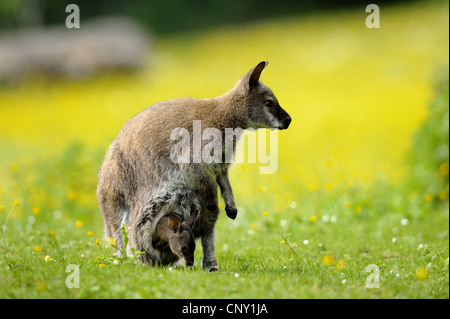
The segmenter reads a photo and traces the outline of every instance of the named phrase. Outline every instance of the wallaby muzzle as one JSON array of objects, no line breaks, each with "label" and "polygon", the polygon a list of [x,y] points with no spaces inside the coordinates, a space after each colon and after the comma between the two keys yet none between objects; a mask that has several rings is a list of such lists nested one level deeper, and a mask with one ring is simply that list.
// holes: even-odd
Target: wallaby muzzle
[{"label": "wallaby muzzle", "polygon": [[283,130],[288,128],[292,120],[292,119],[288,113],[283,109],[280,106],[280,110],[278,116],[278,120],[280,124],[279,128],[277,129]]}]

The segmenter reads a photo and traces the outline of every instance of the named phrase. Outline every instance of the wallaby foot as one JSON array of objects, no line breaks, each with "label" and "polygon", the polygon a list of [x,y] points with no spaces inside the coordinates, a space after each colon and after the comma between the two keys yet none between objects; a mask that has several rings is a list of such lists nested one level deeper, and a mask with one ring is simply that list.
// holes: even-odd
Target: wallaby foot
[{"label": "wallaby foot", "polygon": [[219,271],[219,267],[217,266],[213,266],[209,268],[208,271],[208,272],[212,272]]},{"label": "wallaby foot", "polygon": [[219,270],[219,268],[216,260],[206,261],[203,260],[202,263],[202,269],[209,272],[214,272]]},{"label": "wallaby foot", "polygon": [[226,206],[225,209],[226,213],[229,218],[234,220],[236,218],[237,214],[237,212],[238,212],[236,207],[232,206]]}]

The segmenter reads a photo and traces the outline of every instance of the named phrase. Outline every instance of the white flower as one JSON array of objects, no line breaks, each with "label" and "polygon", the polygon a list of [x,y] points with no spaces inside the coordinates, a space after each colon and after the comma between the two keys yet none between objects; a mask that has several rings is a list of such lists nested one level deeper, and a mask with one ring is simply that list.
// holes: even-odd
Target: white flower
[{"label": "white flower", "polygon": [[308,245],[309,244],[309,240],[305,239],[303,242],[304,245]]},{"label": "white flower", "polygon": [[393,237],[392,240],[393,243],[396,243],[397,242],[397,238],[395,237]]},{"label": "white flower", "polygon": [[239,273],[235,273],[234,276],[234,277],[238,278],[239,277]]},{"label": "white flower", "polygon": [[322,217],[322,221],[326,223],[330,220],[329,216],[327,215],[323,215]]},{"label": "white flower", "polygon": [[404,226],[407,226],[409,222],[409,220],[405,218],[403,218],[402,220],[401,218],[400,224]]},{"label": "white flower", "polygon": [[289,207],[293,209],[295,209],[297,207],[297,203],[294,201],[290,202],[289,203]]}]

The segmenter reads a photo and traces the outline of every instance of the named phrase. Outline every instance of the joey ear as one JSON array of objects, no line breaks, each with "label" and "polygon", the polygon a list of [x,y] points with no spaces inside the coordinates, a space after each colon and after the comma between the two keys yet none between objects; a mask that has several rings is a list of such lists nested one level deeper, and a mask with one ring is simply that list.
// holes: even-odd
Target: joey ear
[{"label": "joey ear", "polygon": [[168,219],[169,229],[170,229],[175,232],[178,232],[180,229],[181,224],[179,219],[174,216],[170,215]]},{"label": "joey ear", "polygon": [[250,88],[258,83],[261,73],[268,64],[268,61],[262,61],[252,70],[249,73],[249,81],[248,83]]}]

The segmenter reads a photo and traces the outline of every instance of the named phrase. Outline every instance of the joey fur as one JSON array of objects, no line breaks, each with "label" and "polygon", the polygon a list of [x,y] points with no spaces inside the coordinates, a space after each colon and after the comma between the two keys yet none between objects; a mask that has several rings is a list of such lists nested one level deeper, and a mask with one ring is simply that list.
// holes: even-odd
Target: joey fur
[{"label": "joey fur", "polygon": [[163,216],[158,222],[152,235],[152,246],[161,253],[160,264],[164,266],[175,262],[180,261],[182,265],[190,266],[194,265],[195,238],[192,229],[193,224],[198,213],[196,209],[189,218],[182,222],[177,215],[173,214]]},{"label": "joey fur", "polygon": [[[184,221],[189,219],[194,209],[199,211],[191,231],[195,238],[200,238],[203,250],[202,267],[208,271],[218,270],[214,244],[214,227],[218,217],[218,185],[226,206],[225,211],[231,219],[236,218],[237,211],[228,175],[229,161],[218,163],[176,163],[170,160],[171,149],[175,143],[170,137],[172,130],[184,127],[192,136],[193,130],[193,121],[200,120],[203,128],[214,128],[220,130],[225,143],[225,128],[256,128],[287,129],[292,118],[282,109],[272,91],[259,80],[261,73],[269,62],[262,61],[241,78],[233,88],[221,96],[201,99],[188,97],[159,102],[145,109],[133,117],[124,125],[116,139],[109,148],[99,172],[97,195],[104,222],[105,236],[114,238],[119,245],[122,241],[120,229],[124,222],[130,230],[130,242],[132,247],[146,252],[140,260],[153,265],[159,261],[158,253],[152,245],[152,236],[160,219],[174,211],[178,212]],[[233,142],[233,153],[237,142]]]}]

